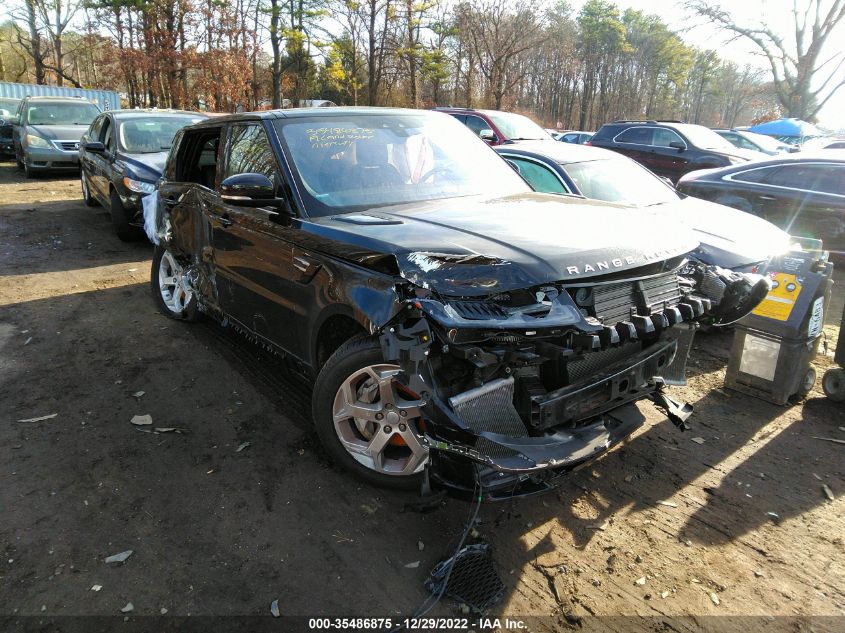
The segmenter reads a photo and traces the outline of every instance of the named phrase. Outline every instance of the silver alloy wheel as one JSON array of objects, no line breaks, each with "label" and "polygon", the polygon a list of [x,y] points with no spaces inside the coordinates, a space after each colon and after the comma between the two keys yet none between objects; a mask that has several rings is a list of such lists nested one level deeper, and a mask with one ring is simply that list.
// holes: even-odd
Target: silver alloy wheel
[{"label": "silver alloy wheel", "polygon": [[164,250],[159,266],[159,288],[163,302],[169,311],[178,315],[182,314],[192,297],[192,290],[184,279],[183,269],[168,250]]},{"label": "silver alloy wheel", "polygon": [[394,365],[383,364],[365,367],[350,375],[341,385],[336,394],[333,405],[334,428],[343,447],[358,462],[369,469],[382,474],[398,476],[408,476],[422,471],[428,458],[428,449],[418,440],[417,425],[421,418],[420,401],[407,398],[397,390],[397,384],[394,379],[401,369]]}]

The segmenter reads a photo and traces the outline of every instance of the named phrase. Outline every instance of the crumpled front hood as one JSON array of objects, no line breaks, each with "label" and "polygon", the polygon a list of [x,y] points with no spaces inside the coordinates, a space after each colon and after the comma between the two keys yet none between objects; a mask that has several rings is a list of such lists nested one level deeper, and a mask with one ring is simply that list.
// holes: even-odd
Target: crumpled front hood
[{"label": "crumpled front hood", "polygon": [[718,265],[727,268],[735,268],[764,261],[789,249],[790,243],[790,235],[768,221],[749,213],[694,197],[687,197],[675,203],[667,204],[652,208],[662,217],[674,217],[693,230],[701,244],[697,252],[697,257],[706,263]]},{"label": "crumpled front hood", "polygon": [[88,125],[28,125],[27,127],[30,133],[34,133],[48,140],[69,141],[79,141],[88,128]]},{"label": "crumpled front hood", "polygon": [[376,209],[365,213],[347,214],[316,219],[312,229],[337,242],[343,242],[345,254],[355,253],[362,262],[378,253],[394,254],[401,275],[418,286],[435,289],[446,294],[472,296],[560,281],[573,281],[631,270],[690,252],[698,246],[698,241],[689,229],[669,218],[657,224],[635,210],[596,201],[538,193],[529,193],[501,198],[459,198]]},{"label": "crumpled front hood", "polygon": [[117,158],[126,164],[130,171],[140,179],[154,183],[158,181],[162,174],[168,154],[167,152],[157,152],[153,153],[140,153],[136,154],[124,153],[119,153]]}]

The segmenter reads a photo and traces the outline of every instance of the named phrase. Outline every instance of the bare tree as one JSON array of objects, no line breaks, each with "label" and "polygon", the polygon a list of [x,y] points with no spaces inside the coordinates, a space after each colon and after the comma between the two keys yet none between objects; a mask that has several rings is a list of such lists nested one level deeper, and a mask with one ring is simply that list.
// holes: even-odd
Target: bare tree
[{"label": "bare tree", "polygon": [[23,37],[20,31],[16,31],[17,43],[33,60],[35,84],[46,84],[45,58],[46,54],[44,48],[35,0],[24,0],[23,15],[12,14],[14,18],[23,20],[26,24],[28,37]]},{"label": "bare tree", "polygon": [[82,6],[81,0],[69,0],[65,2],[61,0],[34,0],[33,2],[38,12],[39,17],[51,40],[54,64],[45,64],[46,68],[55,72],[57,84],[61,86],[64,80],[68,80],[77,87],[81,87],[78,80],[73,77],[65,67],[64,33]]},{"label": "bare tree", "polygon": [[[767,59],[772,73],[775,93],[779,102],[789,116],[811,121],[834,93],[845,84],[845,78],[841,77],[840,71],[845,63],[845,53],[841,49],[824,59],[822,53],[831,34],[845,17],[845,0],[793,0],[793,13],[794,31],[787,36],[776,32],[764,22],[756,26],[743,25],[736,22],[728,10],[723,9],[711,0],[687,0],[686,5],[691,11],[717,25],[737,38],[743,38],[753,43],[760,53]],[[790,37],[795,39],[788,43]]]},{"label": "bare tree", "polygon": [[544,38],[540,17],[532,5],[522,0],[512,4],[507,0],[477,0],[472,6],[472,18],[469,24],[469,36],[481,71],[486,80],[489,99],[496,109],[501,109],[504,96],[523,78],[527,68],[516,63],[519,55],[540,44]]}]

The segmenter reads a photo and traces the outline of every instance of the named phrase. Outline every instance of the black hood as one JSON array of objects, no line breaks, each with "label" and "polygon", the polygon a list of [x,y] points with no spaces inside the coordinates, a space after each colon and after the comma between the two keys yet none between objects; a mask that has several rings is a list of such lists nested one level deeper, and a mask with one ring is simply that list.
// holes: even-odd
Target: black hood
[{"label": "black hood", "polygon": [[596,201],[535,193],[490,199],[465,198],[380,208],[369,212],[339,215],[315,219],[313,230],[339,244],[337,254],[364,263],[378,260],[378,254],[392,254],[402,276],[416,285],[452,295],[473,296],[556,282],[571,282],[626,271],[683,255],[695,249],[699,242],[688,228],[666,219],[658,225],[632,210]]}]

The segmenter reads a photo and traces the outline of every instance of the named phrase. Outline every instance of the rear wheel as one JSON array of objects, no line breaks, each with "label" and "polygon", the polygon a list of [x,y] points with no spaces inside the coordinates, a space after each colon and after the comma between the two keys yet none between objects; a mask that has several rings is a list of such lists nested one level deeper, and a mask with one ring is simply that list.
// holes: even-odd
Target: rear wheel
[{"label": "rear wheel", "polygon": [[829,369],[824,375],[822,382],[823,391],[827,397],[833,401],[838,403],[845,402],[845,369],[839,368]]},{"label": "rear wheel", "polygon": [[185,277],[184,267],[170,251],[162,245],[157,245],[155,249],[151,269],[151,290],[154,301],[161,312],[171,318],[178,320],[195,321],[198,317],[198,313],[196,296]]},{"label": "rear wheel", "polygon": [[116,233],[120,240],[125,241],[134,241],[140,239],[142,234],[141,230],[137,227],[130,225],[128,214],[117,192],[112,188],[110,195],[110,214],[113,226]]},{"label": "rear wheel", "polygon": [[419,438],[421,415],[419,400],[395,379],[400,370],[398,366],[385,363],[378,340],[372,337],[356,337],[343,344],[324,365],[317,378],[313,394],[312,410],[315,427],[324,447],[334,461],[368,482],[380,486],[403,489],[417,489],[421,483],[421,473],[428,459],[428,450]]},{"label": "rear wheel", "polygon": [[803,399],[809,394],[815,385],[817,377],[817,372],[813,367],[809,367],[803,377],[795,396],[798,399]]},{"label": "rear wheel", "polygon": [[83,169],[81,172],[81,186],[83,199],[86,205],[86,206],[93,207],[98,204],[95,198],[91,195],[88,182],[87,177]]}]

